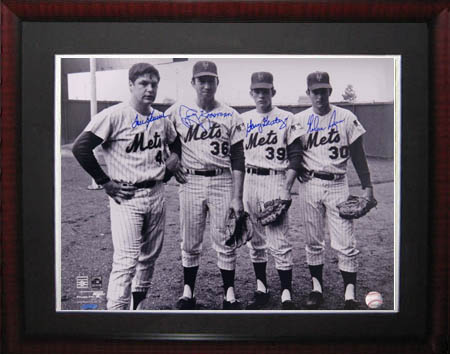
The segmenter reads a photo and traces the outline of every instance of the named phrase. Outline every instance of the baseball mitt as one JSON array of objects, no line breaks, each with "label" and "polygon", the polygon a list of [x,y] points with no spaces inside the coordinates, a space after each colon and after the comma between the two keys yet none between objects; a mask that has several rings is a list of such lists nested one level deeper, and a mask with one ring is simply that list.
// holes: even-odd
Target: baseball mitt
[{"label": "baseball mitt", "polygon": [[225,244],[230,247],[239,248],[252,238],[251,223],[249,216],[247,212],[243,212],[239,218],[235,216],[234,210],[230,209],[226,222],[226,233],[228,237]]},{"label": "baseball mitt", "polygon": [[373,208],[377,205],[377,201],[375,198],[369,199],[362,197],[350,195],[346,201],[339,203],[336,207],[338,208],[340,217],[346,219],[356,219],[361,217],[365,215]]},{"label": "baseball mitt", "polygon": [[281,222],[288,210],[292,202],[292,200],[275,199],[264,203],[264,207],[261,212],[257,213],[257,220],[264,226],[271,224],[277,224]]}]

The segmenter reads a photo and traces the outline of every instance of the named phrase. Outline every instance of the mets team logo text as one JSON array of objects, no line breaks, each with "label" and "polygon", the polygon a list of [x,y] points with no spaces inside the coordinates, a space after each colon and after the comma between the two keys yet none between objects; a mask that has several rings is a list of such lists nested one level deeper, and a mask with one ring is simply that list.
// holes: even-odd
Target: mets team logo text
[{"label": "mets team logo text", "polygon": [[148,149],[154,149],[162,147],[162,142],[160,134],[157,132],[155,132],[153,138],[149,139],[146,143],[144,140],[144,132],[140,132],[142,133],[137,133],[134,137],[134,138],[130,145],[126,148],[126,152],[128,153],[135,152],[139,149],[140,151],[144,151]]},{"label": "mets team logo text", "polygon": [[[199,124],[190,126],[186,135],[184,139],[185,143],[193,141],[206,140],[213,140],[210,145],[213,149],[209,152],[214,155],[219,155],[220,153],[224,156],[227,156],[229,153],[229,143],[225,141],[221,142],[218,141],[222,136],[220,125],[216,123],[211,123],[210,129],[206,130]],[[202,128],[202,130],[199,129]]]}]

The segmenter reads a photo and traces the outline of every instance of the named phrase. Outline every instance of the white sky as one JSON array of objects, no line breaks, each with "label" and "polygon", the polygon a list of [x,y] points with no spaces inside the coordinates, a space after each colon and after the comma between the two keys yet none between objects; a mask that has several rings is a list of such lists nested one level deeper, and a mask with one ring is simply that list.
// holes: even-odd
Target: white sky
[{"label": "white sky", "polygon": [[[168,64],[160,64],[167,61],[160,58],[143,58],[142,61],[154,64],[160,72],[161,78],[156,102],[160,103],[167,99],[193,98],[195,93],[190,84],[193,64],[199,60],[212,60],[217,64],[220,82],[215,98],[232,105],[254,105],[253,101],[249,95],[250,78],[252,73],[258,71],[270,71],[274,76],[274,83],[277,93],[273,100],[274,105],[293,105],[297,104],[299,96],[305,96],[306,84],[306,78],[309,73],[319,70],[328,72],[333,90],[331,101],[342,101],[342,94],[348,84],[353,85],[357,98],[356,102],[376,102],[393,101],[395,84],[395,61],[393,57],[345,57],[341,56],[315,57],[302,57],[286,56],[282,58],[278,57],[241,58],[236,56],[227,58],[207,58],[203,57],[191,58],[186,62],[180,62]],[[128,81],[128,69],[97,71],[97,100],[102,101],[124,101],[129,98]],[[75,73],[68,76],[69,90],[69,100],[90,100],[90,73]]]}]

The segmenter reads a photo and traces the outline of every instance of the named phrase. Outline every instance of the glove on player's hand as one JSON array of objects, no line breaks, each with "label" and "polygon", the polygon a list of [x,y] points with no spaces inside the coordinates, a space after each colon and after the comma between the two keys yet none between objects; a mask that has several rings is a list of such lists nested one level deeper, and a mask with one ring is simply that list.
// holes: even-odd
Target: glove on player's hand
[{"label": "glove on player's hand", "polygon": [[264,226],[271,224],[277,224],[281,222],[288,210],[292,202],[292,200],[275,199],[264,203],[264,207],[262,211],[257,214],[257,218],[260,223]]},{"label": "glove on player's hand", "polygon": [[250,218],[247,212],[242,212],[238,218],[233,209],[230,209],[227,217],[226,224],[226,233],[228,237],[225,244],[230,247],[239,248],[252,238],[251,223]]},{"label": "glove on player's hand", "polygon": [[377,205],[377,201],[375,198],[369,199],[362,197],[350,195],[346,201],[339,203],[336,207],[338,208],[340,217],[346,219],[354,219],[359,218],[365,215],[373,208]]}]

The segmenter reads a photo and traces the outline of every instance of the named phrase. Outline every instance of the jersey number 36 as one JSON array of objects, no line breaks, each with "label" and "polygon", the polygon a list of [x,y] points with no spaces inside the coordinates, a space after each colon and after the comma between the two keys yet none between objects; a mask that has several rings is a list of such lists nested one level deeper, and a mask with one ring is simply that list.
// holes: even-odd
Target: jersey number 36
[{"label": "jersey number 36", "polygon": [[224,156],[228,155],[229,151],[229,146],[228,142],[222,142],[222,144],[216,141],[212,141],[210,145],[214,148],[213,149],[211,152],[211,154],[215,155],[219,155],[221,152]]}]

